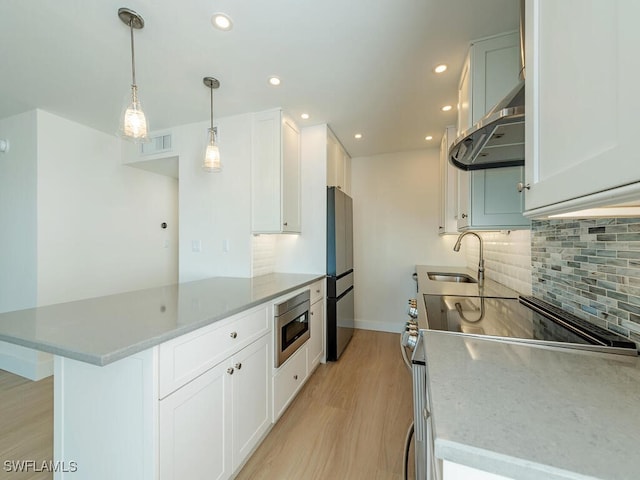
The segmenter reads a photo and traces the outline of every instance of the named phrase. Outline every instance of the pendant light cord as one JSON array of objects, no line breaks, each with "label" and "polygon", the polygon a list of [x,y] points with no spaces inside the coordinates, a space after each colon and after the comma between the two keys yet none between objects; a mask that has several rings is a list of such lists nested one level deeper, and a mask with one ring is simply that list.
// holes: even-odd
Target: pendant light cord
[{"label": "pendant light cord", "polygon": [[132,72],[132,86],[136,86],[135,65],[135,59],[134,40],[133,23],[133,19],[131,19],[129,23],[130,28],[131,44],[131,50]]},{"label": "pendant light cord", "polygon": [[214,127],[213,124],[213,110],[214,106],[213,101],[213,86],[211,86],[210,89],[210,100],[211,104],[210,115],[210,127],[212,131]]}]

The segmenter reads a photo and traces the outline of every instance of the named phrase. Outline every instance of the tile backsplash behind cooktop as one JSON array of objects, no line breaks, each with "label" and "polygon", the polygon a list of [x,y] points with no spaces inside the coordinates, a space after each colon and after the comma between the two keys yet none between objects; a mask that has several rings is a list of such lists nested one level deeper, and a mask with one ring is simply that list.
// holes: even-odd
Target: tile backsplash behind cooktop
[{"label": "tile backsplash behind cooktop", "polygon": [[532,289],[535,296],[554,304],[578,316],[631,339],[640,345],[640,218],[607,218],[603,219],[574,219],[533,221],[531,235]]}]

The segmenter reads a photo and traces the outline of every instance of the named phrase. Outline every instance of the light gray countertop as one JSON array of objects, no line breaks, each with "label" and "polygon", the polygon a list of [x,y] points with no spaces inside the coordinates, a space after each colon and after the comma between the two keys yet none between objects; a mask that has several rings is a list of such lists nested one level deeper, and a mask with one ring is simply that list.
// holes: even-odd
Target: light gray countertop
[{"label": "light gray countertop", "polygon": [[219,277],[83,300],[28,309],[0,314],[0,340],[11,343],[101,366],[105,365],[276,298],[323,278],[325,274],[297,274],[276,273],[250,278],[237,278]]},{"label": "light gray countertop", "polygon": [[435,435],[435,455],[439,458],[517,479],[637,479],[640,463],[636,450],[640,437],[640,416],[636,414],[640,401],[640,358],[616,355],[607,355],[510,343],[437,331],[423,332]]}]

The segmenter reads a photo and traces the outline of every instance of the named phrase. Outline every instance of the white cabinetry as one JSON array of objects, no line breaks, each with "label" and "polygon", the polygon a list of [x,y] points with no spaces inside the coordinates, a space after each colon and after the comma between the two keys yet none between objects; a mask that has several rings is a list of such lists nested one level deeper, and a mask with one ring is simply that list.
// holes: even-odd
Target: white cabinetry
[{"label": "white cabinetry", "polygon": [[529,228],[531,222],[522,215],[524,200],[521,194],[516,190],[516,184],[523,181],[523,167],[502,167],[498,168],[470,171],[460,171],[458,175],[459,181],[458,189],[459,189],[457,225],[459,230],[495,230]]},{"label": "white cabinetry", "polygon": [[252,160],[251,177],[252,199],[252,232],[257,233],[301,233],[301,195],[300,132],[296,124],[279,109],[254,114],[252,132]]},{"label": "white cabinetry", "polygon": [[325,321],[324,316],[324,281],[319,281],[311,286],[310,329],[310,338],[308,343],[309,357],[309,372],[313,371],[324,358]]},{"label": "white cabinetry", "polygon": [[160,438],[159,445],[160,479],[226,479],[237,469],[248,456],[271,424],[270,407],[270,387],[268,383],[271,336],[266,334],[260,339],[201,375],[161,401],[159,409],[159,424]]},{"label": "white cabinetry", "polygon": [[296,395],[307,379],[308,369],[308,342],[302,346],[282,365],[278,369],[273,378],[273,422],[276,422]]},{"label": "white cabinetry", "polygon": [[341,144],[329,128],[327,131],[327,186],[334,186],[344,191],[347,195],[351,195],[351,159]]},{"label": "white cabinetry", "polygon": [[458,193],[458,180],[459,170],[448,161],[448,151],[450,146],[455,139],[456,134],[455,127],[451,126],[445,129],[442,139],[440,149],[440,182],[441,188],[439,218],[439,234],[457,233]]},{"label": "white cabinetry", "polygon": [[534,216],[640,199],[640,169],[636,141],[640,98],[637,94],[637,80],[640,76],[640,58],[636,52],[640,36],[636,20],[640,15],[640,2],[632,0],[596,0],[586,3],[579,0],[532,0],[526,2],[526,58],[527,68],[526,91],[526,182],[531,189],[525,191],[527,215]]},{"label": "white cabinetry", "polygon": [[459,84],[458,101],[458,135],[467,130],[487,113],[518,84],[520,67],[519,54],[519,37],[517,32],[511,32],[490,37],[472,42],[464,65]]},{"label": "white cabinetry", "polygon": [[232,411],[231,376],[226,372],[228,366],[224,363],[212,368],[176,392],[160,402],[159,413],[159,464],[160,479],[226,479],[232,474]]},{"label": "white cabinetry", "polygon": [[[518,84],[520,67],[519,54],[519,38],[517,33],[511,32],[473,42],[463,68],[459,85],[458,124],[458,135],[467,130],[487,113]],[[487,230],[528,228],[531,224],[522,214],[524,207],[524,201],[515,186],[524,180],[524,167],[503,167],[473,171],[458,171],[458,190],[456,224],[457,230]],[[451,214],[445,212],[445,231],[451,228]],[[448,200],[451,195],[450,179],[447,179]],[[451,211],[450,199],[446,211]]]},{"label": "white cabinetry", "polygon": [[[196,331],[161,345],[159,351],[160,396],[159,409],[159,471],[161,480],[185,478],[198,479],[228,479],[249,455],[271,425],[271,394],[272,338],[269,328],[264,326],[264,319],[270,317],[270,308],[263,306],[249,312]],[[177,387],[176,391],[166,392]]]}]

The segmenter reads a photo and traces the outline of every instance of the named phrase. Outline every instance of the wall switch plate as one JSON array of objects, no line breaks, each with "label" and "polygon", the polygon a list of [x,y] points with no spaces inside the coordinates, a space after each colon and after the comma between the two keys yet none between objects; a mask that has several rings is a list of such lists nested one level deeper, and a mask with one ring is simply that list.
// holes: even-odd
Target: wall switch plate
[{"label": "wall switch plate", "polygon": [[198,253],[202,252],[202,244],[201,240],[192,240],[192,252],[194,253]]},{"label": "wall switch plate", "polygon": [[223,251],[224,253],[228,253],[230,249],[230,246],[229,239],[224,239],[223,242]]}]

